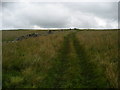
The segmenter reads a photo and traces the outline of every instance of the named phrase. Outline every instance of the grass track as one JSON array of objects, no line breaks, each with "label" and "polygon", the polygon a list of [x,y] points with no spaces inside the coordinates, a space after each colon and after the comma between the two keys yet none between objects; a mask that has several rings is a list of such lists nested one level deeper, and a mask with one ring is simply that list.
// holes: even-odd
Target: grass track
[{"label": "grass track", "polygon": [[83,46],[79,44],[81,43],[77,41],[76,34],[72,32],[64,38],[63,46],[61,48],[58,55],[54,60],[53,68],[51,68],[47,76],[44,81],[40,84],[40,87],[55,88],[99,88],[97,87],[102,88],[109,87],[109,84],[104,75],[104,73],[101,67],[98,67],[96,63],[98,62],[92,62],[91,63],[90,58],[86,53]]}]

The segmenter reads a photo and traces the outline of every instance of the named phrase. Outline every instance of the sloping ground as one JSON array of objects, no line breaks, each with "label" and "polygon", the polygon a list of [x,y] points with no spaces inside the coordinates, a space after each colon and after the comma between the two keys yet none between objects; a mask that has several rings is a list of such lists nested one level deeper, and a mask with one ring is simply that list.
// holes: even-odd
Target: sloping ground
[{"label": "sloping ground", "polygon": [[[105,64],[102,59],[98,62],[94,56],[98,57],[100,54],[102,58],[101,52],[107,52],[104,50],[111,50],[112,49],[106,49],[104,46],[107,41],[106,42],[102,41],[103,45],[101,48],[97,48],[97,46],[93,47],[89,44],[85,44],[87,40],[83,40],[85,39],[88,38],[86,39],[93,40],[89,37],[90,33],[85,35],[89,35],[86,37],[84,37],[85,34],[81,34],[83,32],[65,32],[63,33],[59,33],[47,36],[43,36],[35,38],[24,40],[20,42],[14,43],[9,43],[4,45],[3,48],[3,88],[7,87],[20,88],[20,87],[27,88],[104,88],[117,87],[117,83],[115,77],[112,77],[113,81],[109,76],[109,74],[106,74],[107,70],[111,71],[113,75],[113,76],[116,75],[117,77],[117,73],[113,71],[114,69],[117,71],[114,67],[106,67],[110,65],[111,65],[107,59],[107,63]],[[109,60],[115,59],[116,59],[114,54],[113,53],[112,59],[108,54],[107,58],[111,59]],[[110,43],[109,42],[108,47],[110,48],[110,47],[116,51],[115,47],[109,46],[110,45],[115,45]],[[107,34],[100,34],[100,36],[103,35],[108,35],[109,39],[113,42],[111,39],[112,37]],[[94,40],[90,42],[93,44],[97,42],[92,42],[96,39],[92,39]],[[88,46],[92,47],[92,49],[95,49],[93,50],[89,49]],[[12,50],[8,47],[14,47]],[[105,39],[105,36],[101,37]],[[101,40],[96,43],[100,42],[100,46]],[[107,65],[105,68],[104,64]],[[115,65],[116,63],[118,61],[115,61]],[[100,50],[101,51],[96,51],[96,50]],[[113,35],[114,37],[114,34],[110,34]],[[98,32],[97,35],[99,35]]]}]

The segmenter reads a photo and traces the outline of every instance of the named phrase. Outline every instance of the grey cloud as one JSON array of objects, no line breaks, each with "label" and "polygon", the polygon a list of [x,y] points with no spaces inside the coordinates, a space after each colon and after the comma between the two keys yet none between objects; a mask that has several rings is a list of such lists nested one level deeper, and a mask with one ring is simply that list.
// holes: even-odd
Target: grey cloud
[{"label": "grey cloud", "polygon": [[[65,10],[65,8],[61,5],[56,5],[56,6],[52,4],[44,4],[44,5],[40,3],[41,4],[28,4],[27,6],[23,5],[25,4],[17,4],[18,6],[13,8],[4,8],[3,13],[4,14],[3,21],[3,25],[6,26],[4,25],[9,25],[10,23],[11,27],[13,25],[19,28],[21,27],[25,27],[23,26],[26,25],[26,28],[33,25],[37,25],[41,27],[49,27],[47,28],[51,27],[55,28],[56,27],[65,27],[66,24],[68,20],[66,19],[68,19],[67,10]],[[20,8],[19,9],[19,5],[22,7]]]},{"label": "grey cloud", "polygon": [[80,11],[94,14],[99,16],[103,18],[116,18],[117,20],[117,13],[118,7],[118,3],[114,2],[86,2],[76,3],[76,1],[73,5],[73,3],[69,3],[65,6],[67,6],[73,10],[76,11]]},{"label": "grey cloud", "polygon": [[117,3],[113,2],[98,2],[94,3],[94,2],[87,3],[83,2],[75,3],[38,3],[16,3],[10,2],[12,3],[6,2],[4,2],[3,5],[3,28],[34,28],[34,26],[36,26],[40,28],[68,28],[72,27],[85,28],[117,28],[117,17],[118,13],[117,12],[117,7],[118,9]]}]

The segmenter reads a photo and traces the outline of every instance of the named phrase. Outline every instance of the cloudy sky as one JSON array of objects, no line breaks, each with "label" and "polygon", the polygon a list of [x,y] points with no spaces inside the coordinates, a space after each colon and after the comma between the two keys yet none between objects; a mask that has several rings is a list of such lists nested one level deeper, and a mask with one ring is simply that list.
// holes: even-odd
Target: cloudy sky
[{"label": "cloudy sky", "polygon": [[4,29],[19,28],[17,29],[24,28],[76,28],[113,28],[118,28],[118,3],[116,2],[2,2],[2,9],[0,12],[1,14],[2,12],[2,28]]}]

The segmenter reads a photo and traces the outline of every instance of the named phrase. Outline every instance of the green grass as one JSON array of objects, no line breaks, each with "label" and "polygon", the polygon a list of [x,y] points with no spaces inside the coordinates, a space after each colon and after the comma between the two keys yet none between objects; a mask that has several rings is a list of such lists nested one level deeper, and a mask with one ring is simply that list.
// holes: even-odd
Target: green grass
[{"label": "green grass", "polygon": [[81,77],[83,77],[81,81],[83,83],[83,87],[87,87],[88,88],[90,87],[99,88],[97,87],[101,88],[105,88],[109,87],[109,82],[108,84],[107,79],[105,75],[104,76],[104,72],[101,67],[98,67],[97,62],[91,62],[91,58],[87,55],[87,53],[84,48],[84,46],[80,44],[78,38],[75,37],[75,35],[73,35],[73,40],[76,52],[78,56],[80,62],[78,63],[80,63],[81,73],[82,74]]},{"label": "green grass", "polygon": [[[118,47],[117,40],[117,31],[79,31],[75,32],[71,31],[61,32],[56,33],[45,36],[41,36],[36,38],[31,38],[16,42],[4,42],[15,38],[20,35],[23,35],[28,33],[37,32],[35,31],[3,31],[3,48],[2,46],[3,52],[3,88],[11,88],[9,87],[16,88],[117,88],[118,86],[118,74],[117,65],[118,61],[117,54]],[[46,33],[46,31],[36,31],[39,33]]]},{"label": "green grass", "polygon": [[111,87],[118,87],[118,32],[116,31],[93,31],[87,32],[88,31],[84,32],[81,32],[77,33],[77,37],[79,41],[80,43],[81,41],[81,45],[85,47],[85,50],[89,56],[91,58],[92,62],[97,62],[99,66],[99,67],[103,68],[103,69],[105,72],[105,74],[107,78],[111,85]]}]

